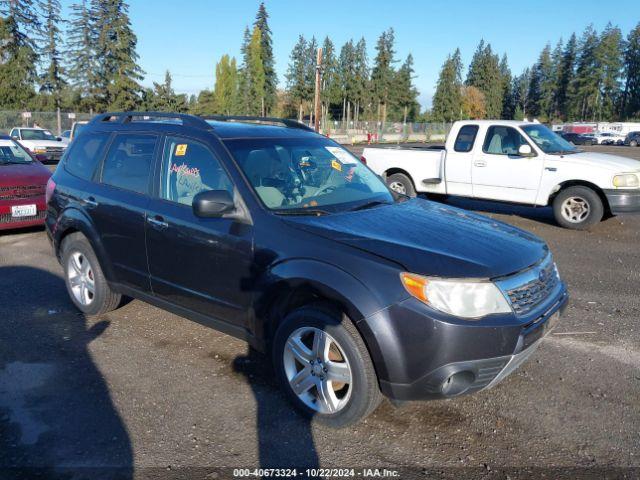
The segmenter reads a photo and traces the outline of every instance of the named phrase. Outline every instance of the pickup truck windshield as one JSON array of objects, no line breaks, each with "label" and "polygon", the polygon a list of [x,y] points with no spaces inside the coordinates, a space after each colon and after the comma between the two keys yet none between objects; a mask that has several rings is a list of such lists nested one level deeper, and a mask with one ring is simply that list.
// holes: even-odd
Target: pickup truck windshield
[{"label": "pickup truck windshield", "polygon": [[0,140],[0,165],[13,164],[23,164],[32,163],[32,158],[21,146],[14,142],[9,140]]},{"label": "pickup truck windshield", "polygon": [[56,139],[50,131],[39,129],[22,129],[21,132],[23,140],[48,140],[55,141]]},{"label": "pickup truck windshield", "polygon": [[394,199],[387,187],[381,180],[348,151],[328,139],[308,137],[310,138],[284,138],[244,139],[228,140],[224,142],[233,155],[259,197],[268,208],[279,213],[292,213],[317,212],[330,213],[387,203],[393,203]]},{"label": "pickup truck windshield", "polygon": [[542,151],[548,154],[567,154],[580,152],[573,145],[552,131],[546,126],[539,124],[524,125],[521,128]]}]

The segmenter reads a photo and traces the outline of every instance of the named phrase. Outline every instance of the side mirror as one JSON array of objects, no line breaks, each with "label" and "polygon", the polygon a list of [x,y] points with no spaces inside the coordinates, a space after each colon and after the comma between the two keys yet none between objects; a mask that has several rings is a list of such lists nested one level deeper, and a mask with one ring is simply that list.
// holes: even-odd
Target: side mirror
[{"label": "side mirror", "polygon": [[204,218],[212,218],[219,217],[234,210],[235,206],[233,199],[229,192],[225,190],[211,190],[198,193],[194,198],[192,204],[193,211],[196,216]]},{"label": "side mirror", "polygon": [[521,144],[518,150],[518,155],[521,156],[527,157],[532,156],[532,150],[531,146],[527,144],[523,144],[522,146]]},{"label": "side mirror", "polygon": [[11,138],[15,140],[19,140],[18,136],[16,135],[12,135],[12,136]]}]

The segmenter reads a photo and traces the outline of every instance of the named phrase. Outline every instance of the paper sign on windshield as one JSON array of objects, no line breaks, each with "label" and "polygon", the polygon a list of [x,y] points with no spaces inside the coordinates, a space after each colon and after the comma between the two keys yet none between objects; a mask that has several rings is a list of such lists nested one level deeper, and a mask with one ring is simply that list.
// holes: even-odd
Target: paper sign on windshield
[{"label": "paper sign on windshield", "polygon": [[330,147],[328,146],[324,148],[343,164],[347,165],[352,164],[357,164],[356,160],[346,151],[338,147]]}]

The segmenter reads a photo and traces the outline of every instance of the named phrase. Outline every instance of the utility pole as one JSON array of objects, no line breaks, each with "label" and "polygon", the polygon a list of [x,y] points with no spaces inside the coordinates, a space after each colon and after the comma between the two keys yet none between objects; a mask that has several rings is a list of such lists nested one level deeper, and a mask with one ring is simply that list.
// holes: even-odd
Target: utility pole
[{"label": "utility pole", "polygon": [[321,84],[322,62],[322,48],[318,48],[317,53],[315,88],[314,111],[314,128],[316,132],[319,132],[320,110],[320,98]]}]

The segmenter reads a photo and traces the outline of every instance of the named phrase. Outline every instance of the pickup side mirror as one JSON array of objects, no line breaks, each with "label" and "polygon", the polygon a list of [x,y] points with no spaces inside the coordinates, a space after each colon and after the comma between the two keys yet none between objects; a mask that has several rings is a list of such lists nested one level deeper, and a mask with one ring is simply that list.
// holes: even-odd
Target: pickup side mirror
[{"label": "pickup side mirror", "polygon": [[533,152],[531,146],[527,144],[523,144],[522,146],[521,144],[518,150],[518,154],[519,156],[528,157],[532,156]]},{"label": "pickup side mirror", "polygon": [[15,140],[19,140],[19,137],[16,135],[12,135],[12,136],[11,138]]},{"label": "pickup side mirror", "polygon": [[234,210],[235,206],[233,199],[229,192],[225,190],[211,190],[198,193],[194,198],[192,204],[193,211],[196,216],[203,218],[212,218],[219,217]]}]

